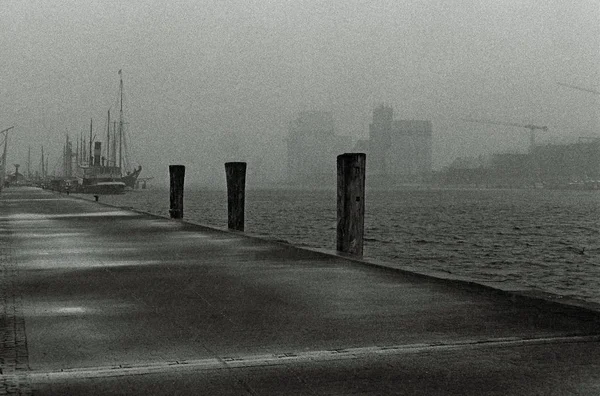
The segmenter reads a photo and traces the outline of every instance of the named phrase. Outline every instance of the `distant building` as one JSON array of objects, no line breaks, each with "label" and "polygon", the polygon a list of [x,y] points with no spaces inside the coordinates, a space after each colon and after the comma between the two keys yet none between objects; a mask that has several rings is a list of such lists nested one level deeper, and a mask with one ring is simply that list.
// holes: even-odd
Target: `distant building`
[{"label": "distant building", "polygon": [[491,167],[490,180],[495,185],[499,187],[509,187],[530,186],[534,185],[536,181],[534,176],[534,167],[531,161],[531,155],[522,153],[494,153],[491,159]]},{"label": "distant building", "polygon": [[393,110],[390,106],[381,105],[373,110],[373,119],[369,129],[369,140],[359,140],[355,146],[354,152],[367,152],[367,169],[369,173],[378,175],[386,179],[409,180],[421,180],[426,175],[430,173],[432,168],[432,122],[427,120],[394,120]]},{"label": "distant building", "polygon": [[390,172],[394,171],[388,167],[388,159],[395,153],[392,147],[393,123],[393,109],[388,106],[381,105],[373,110],[373,120],[369,127],[369,151],[367,154],[367,169],[370,169],[369,173],[374,173],[386,176]]},{"label": "distant building", "polygon": [[423,120],[398,120],[393,122],[392,127],[392,135],[389,155],[387,157],[386,168],[401,175],[421,176],[431,172],[432,166],[432,125],[431,121]]},{"label": "distant building", "polygon": [[558,145],[560,144],[552,144],[536,146],[533,152],[532,164],[533,163],[537,179],[548,185],[564,185],[570,183],[593,181],[600,181],[600,139],[593,139],[588,141],[580,139],[577,143]]},{"label": "distant building", "polygon": [[304,184],[317,184],[323,182],[334,182],[336,175],[336,156],[348,150],[351,146],[349,137],[335,135],[334,121],[331,113],[320,111],[304,111],[299,113],[298,117],[290,123],[287,143],[288,173],[288,180],[293,183]]},{"label": "distant building", "polygon": [[600,139],[580,139],[578,143],[536,145],[530,153],[493,153],[489,161],[481,162],[477,167],[475,162],[459,158],[452,163],[439,178],[442,183],[462,185],[483,185],[495,187],[508,187],[519,188],[528,187],[600,189]]}]

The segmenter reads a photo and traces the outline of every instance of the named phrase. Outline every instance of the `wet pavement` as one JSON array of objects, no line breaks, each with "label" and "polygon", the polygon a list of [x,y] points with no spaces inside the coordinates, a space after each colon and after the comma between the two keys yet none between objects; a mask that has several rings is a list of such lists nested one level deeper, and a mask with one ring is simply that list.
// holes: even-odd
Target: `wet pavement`
[{"label": "wet pavement", "polygon": [[0,353],[0,394],[75,395],[104,394],[311,395],[389,395],[600,395],[600,345],[599,316],[591,311],[497,293],[483,288],[469,287],[351,261],[344,258],[103,205],[34,188],[8,188],[0,193],[0,334],[3,338]]}]

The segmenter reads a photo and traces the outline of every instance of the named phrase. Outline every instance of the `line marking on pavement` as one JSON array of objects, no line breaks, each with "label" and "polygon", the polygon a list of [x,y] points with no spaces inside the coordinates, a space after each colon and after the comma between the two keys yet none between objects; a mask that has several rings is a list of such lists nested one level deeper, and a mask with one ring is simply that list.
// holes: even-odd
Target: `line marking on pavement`
[{"label": "line marking on pavement", "polygon": [[432,343],[425,343],[390,346],[377,346],[302,352],[285,352],[274,354],[238,356],[227,356],[190,360],[179,360],[159,362],[144,364],[126,364],[111,366],[105,366],[63,369],[59,371],[32,371],[27,374],[31,383],[46,383],[70,380],[167,373],[178,371],[202,371],[237,368],[243,368],[313,362],[358,359],[362,357],[411,354],[426,352],[494,347],[513,347],[563,343],[583,343],[600,342],[600,335],[587,335],[585,336],[567,336],[532,338],[524,338],[514,337]]}]

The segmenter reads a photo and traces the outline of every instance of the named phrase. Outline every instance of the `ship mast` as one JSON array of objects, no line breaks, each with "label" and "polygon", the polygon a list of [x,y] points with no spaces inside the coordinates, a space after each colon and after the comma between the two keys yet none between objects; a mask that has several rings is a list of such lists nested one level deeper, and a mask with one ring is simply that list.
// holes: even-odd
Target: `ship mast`
[{"label": "ship mast", "polygon": [[119,72],[120,80],[120,103],[119,126],[119,169],[121,169],[122,165],[122,151],[123,129],[123,86],[122,71],[120,68]]},{"label": "ship mast", "polygon": [[7,151],[8,135],[8,131],[9,131],[15,127],[13,126],[12,126],[8,128],[1,131],[0,130],[0,135],[4,133],[4,144],[3,153],[1,159],[2,161],[0,169],[0,191],[4,186],[6,174]]},{"label": "ship mast", "polygon": [[93,154],[92,149],[93,131],[93,123],[92,125],[93,120],[91,118],[90,120],[90,127],[89,146],[89,151],[88,166],[92,166],[92,162]]},{"label": "ship mast", "polygon": [[42,179],[45,179],[46,176],[45,167],[44,150],[42,145],[41,147],[41,169]]},{"label": "ship mast", "polygon": [[106,154],[106,165],[109,166],[110,166],[110,108],[108,111],[107,134]]},{"label": "ship mast", "polygon": [[117,121],[113,121],[112,136],[113,138],[111,150],[111,158],[113,165],[113,166],[117,166],[117,158],[116,149],[117,145],[116,145],[117,125],[116,127]]},{"label": "ship mast", "polygon": [[78,166],[83,166],[84,159],[85,155],[85,151],[84,149],[85,145],[84,134],[83,136],[83,131],[80,131],[78,143],[79,156],[78,159]]}]

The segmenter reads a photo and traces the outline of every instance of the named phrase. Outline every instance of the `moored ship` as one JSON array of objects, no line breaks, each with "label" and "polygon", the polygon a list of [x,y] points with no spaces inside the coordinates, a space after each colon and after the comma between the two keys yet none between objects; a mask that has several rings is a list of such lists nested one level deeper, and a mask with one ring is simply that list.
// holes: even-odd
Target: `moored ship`
[{"label": "moored ship", "polygon": [[87,166],[79,165],[78,170],[76,191],[84,193],[103,194],[119,194],[125,192],[125,183],[122,181],[121,168],[117,166],[113,166],[104,163],[104,159],[101,156],[101,142],[94,142],[94,154],[91,162]]},{"label": "moored ship", "polygon": [[63,158],[64,179],[68,182],[65,189],[75,192],[99,194],[122,194],[128,189],[134,189],[138,178],[142,170],[141,164],[128,172],[127,168],[131,169],[127,157],[127,138],[125,134],[123,112],[123,84],[122,73],[120,69],[119,104],[120,110],[118,124],[116,120],[111,124],[109,109],[108,118],[105,145],[94,136],[92,122],[90,122],[89,140],[87,142],[82,135],[77,144],[77,148],[74,153],[68,136],[64,149]]}]

